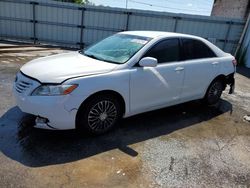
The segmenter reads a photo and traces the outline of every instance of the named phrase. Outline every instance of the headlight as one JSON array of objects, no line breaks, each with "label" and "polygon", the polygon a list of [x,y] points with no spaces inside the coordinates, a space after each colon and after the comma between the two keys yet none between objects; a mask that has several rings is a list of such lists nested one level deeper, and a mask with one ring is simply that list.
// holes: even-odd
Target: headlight
[{"label": "headlight", "polygon": [[75,85],[42,85],[35,89],[32,93],[33,96],[49,96],[62,95],[66,95],[70,93],[75,89],[76,89],[78,85],[74,84]]}]

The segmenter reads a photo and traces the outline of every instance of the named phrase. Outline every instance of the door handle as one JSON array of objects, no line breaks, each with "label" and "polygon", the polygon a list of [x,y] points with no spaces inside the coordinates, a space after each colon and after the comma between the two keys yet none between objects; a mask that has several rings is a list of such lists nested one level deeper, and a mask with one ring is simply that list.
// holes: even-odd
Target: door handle
[{"label": "door handle", "polygon": [[175,71],[183,71],[184,69],[184,67],[179,67],[175,68]]},{"label": "door handle", "polygon": [[212,65],[216,65],[220,63],[218,62],[212,62]]}]

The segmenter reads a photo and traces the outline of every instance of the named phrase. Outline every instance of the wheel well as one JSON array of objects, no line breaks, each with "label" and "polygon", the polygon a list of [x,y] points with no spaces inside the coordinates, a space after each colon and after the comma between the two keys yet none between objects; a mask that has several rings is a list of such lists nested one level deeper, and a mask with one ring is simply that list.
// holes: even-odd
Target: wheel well
[{"label": "wheel well", "polygon": [[95,93],[91,95],[86,99],[82,102],[77,112],[76,119],[76,126],[77,124],[79,112],[83,107],[84,109],[85,104],[94,97],[102,95],[107,95],[117,98],[121,106],[122,112],[122,114],[124,114],[126,109],[125,103],[124,99],[121,94],[115,91],[111,90],[102,90],[104,91],[100,91]]},{"label": "wheel well", "polygon": [[224,75],[218,75],[218,76],[214,78],[207,88],[205,92],[204,97],[206,96],[208,90],[212,83],[216,80],[222,80],[223,84],[223,90],[225,90],[226,86],[226,76]]},{"label": "wheel well", "polygon": [[224,75],[220,75],[216,77],[211,83],[215,81],[216,80],[221,80],[223,83],[224,88],[223,91],[226,87],[226,82],[227,84],[226,80],[226,76]]}]

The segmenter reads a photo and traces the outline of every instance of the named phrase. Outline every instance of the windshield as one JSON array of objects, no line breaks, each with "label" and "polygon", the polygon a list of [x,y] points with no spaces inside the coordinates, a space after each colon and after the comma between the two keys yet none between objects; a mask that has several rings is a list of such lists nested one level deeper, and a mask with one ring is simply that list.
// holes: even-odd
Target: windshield
[{"label": "windshield", "polygon": [[91,46],[87,49],[83,51],[83,54],[92,58],[113,63],[122,64],[129,60],[132,56],[142,48],[145,44],[151,40],[151,38],[132,35],[122,34],[116,34],[105,39]]}]

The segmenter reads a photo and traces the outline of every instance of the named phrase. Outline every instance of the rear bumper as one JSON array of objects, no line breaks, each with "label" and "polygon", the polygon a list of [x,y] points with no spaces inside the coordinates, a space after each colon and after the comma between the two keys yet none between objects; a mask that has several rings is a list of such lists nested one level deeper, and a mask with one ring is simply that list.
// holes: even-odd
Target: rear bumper
[{"label": "rear bumper", "polygon": [[234,92],[235,86],[235,82],[234,73],[231,74],[226,77],[226,84],[230,86],[229,93],[229,94],[233,94]]}]

